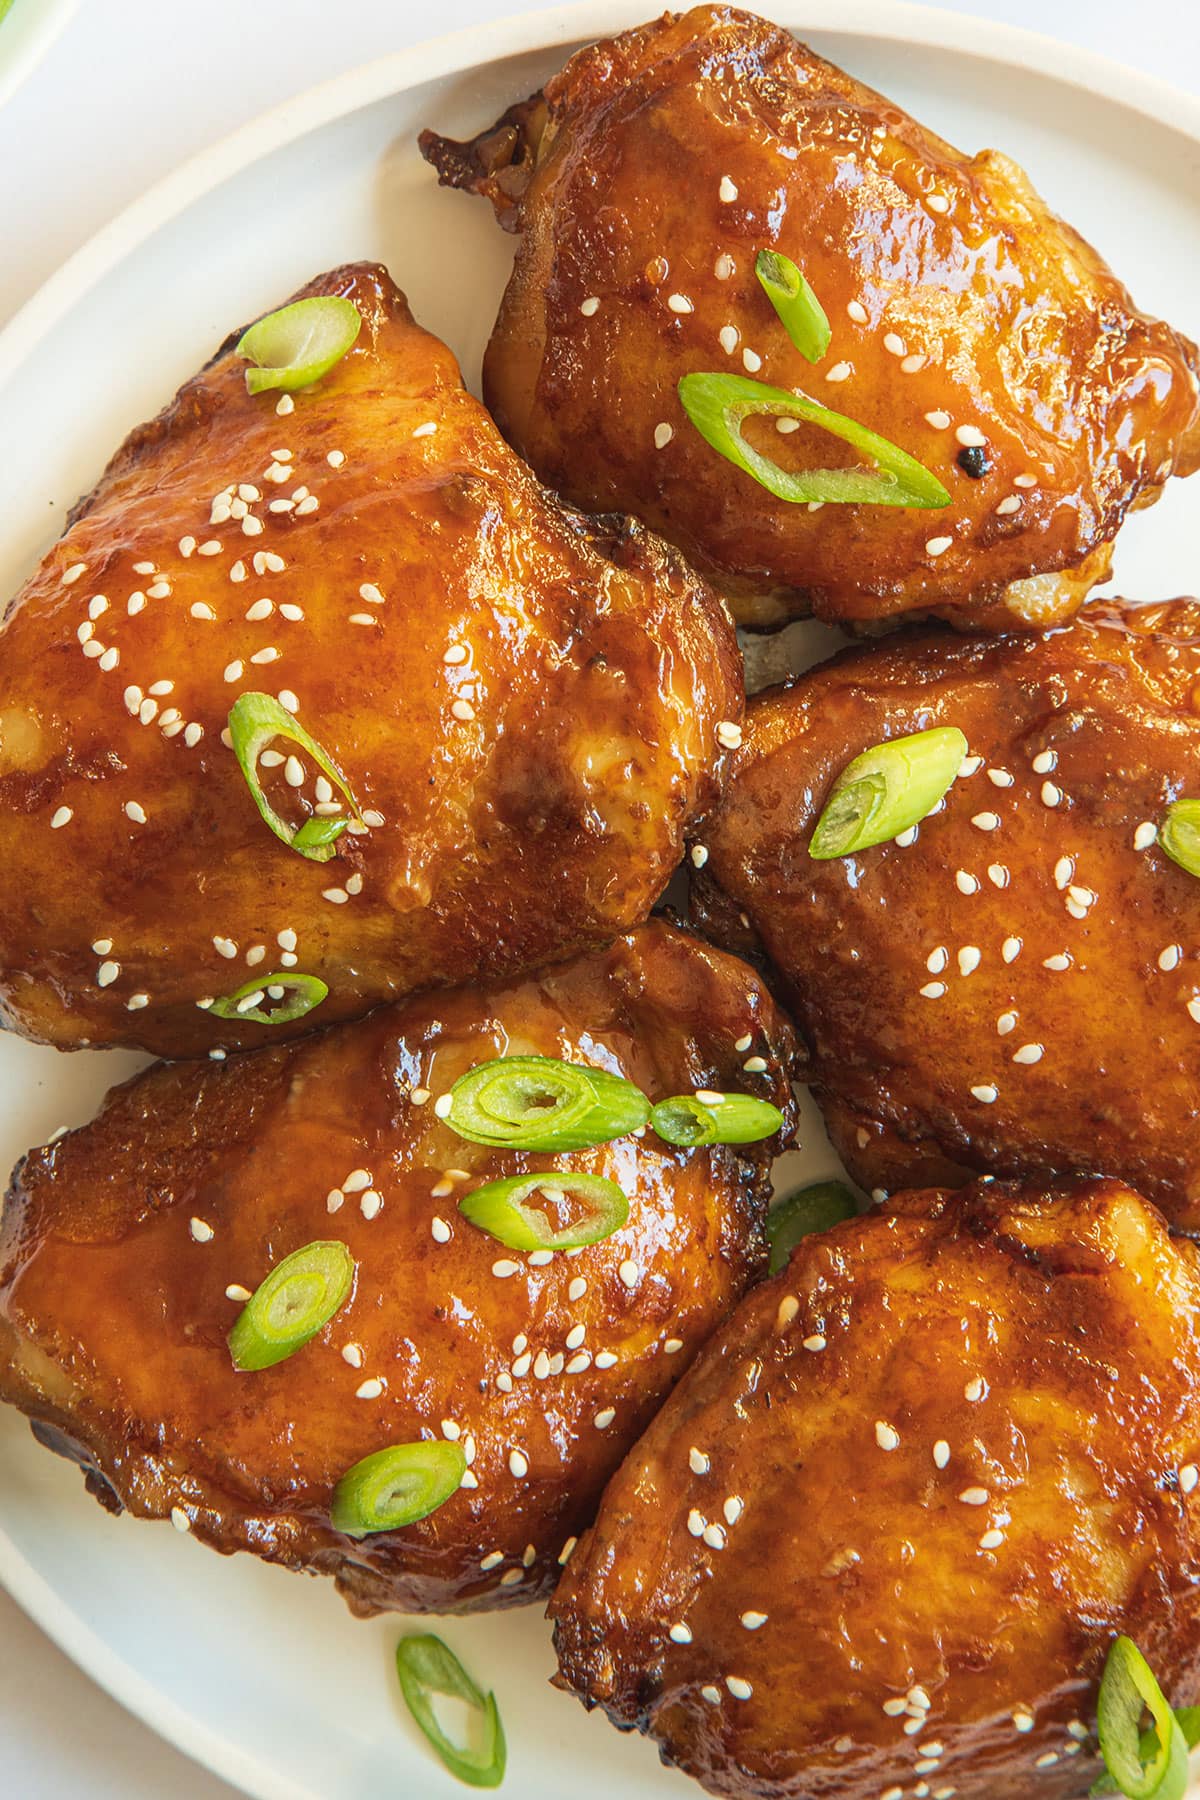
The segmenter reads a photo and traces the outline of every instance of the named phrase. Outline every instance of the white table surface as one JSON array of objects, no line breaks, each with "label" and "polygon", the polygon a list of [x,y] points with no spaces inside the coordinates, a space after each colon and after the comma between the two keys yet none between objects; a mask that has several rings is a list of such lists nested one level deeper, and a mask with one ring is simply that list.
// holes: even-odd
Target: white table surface
[{"label": "white table surface", "polygon": [[[416,0],[207,0],[201,7],[179,0],[83,0],[78,14],[25,86],[0,112],[0,253],[0,327],[70,253],[157,177],[243,122],[320,80],[431,35],[430,25],[447,32],[536,6],[529,0],[439,0],[435,8]],[[0,1792],[14,1800],[233,1800],[233,1790],[158,1740],[88,1681],[0,1591]],[[991,0],[961,0],[952,9],[1043,30],[1200,92],[1200,7],[1187,0]],[[646,0],[647,17],[661,0]]]}]

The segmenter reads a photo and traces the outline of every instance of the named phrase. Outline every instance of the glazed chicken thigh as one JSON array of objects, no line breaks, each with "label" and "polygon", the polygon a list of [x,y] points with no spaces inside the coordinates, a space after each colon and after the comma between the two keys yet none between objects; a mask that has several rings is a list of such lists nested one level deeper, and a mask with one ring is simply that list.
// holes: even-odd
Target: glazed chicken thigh
[{"label": "glazed chicken thigh", "polygon": [[[675,543],[729,594],[741,622],[768,626],[807,612],[856,625],[915,611],[992,629],[1047,624],[1070,613],[1108,572],[1111,545],[1128,509],[1154,499],[1169,473],[1189,474],[1200,459],[1195,346],[1140,311],[1094,249],[1049,211],[1018,166],[992,150],[970,158],[767,21],[725,6],[697,6],[582,50],[537,94],[466,145],[426,132],[421,144],[443,181],[484,194],[521,242],[485,362],[485,395],[504,433],[547,482],[587,510],[631,510]],[[715,370],[804,394],[896,444],[937,476],[950,502],[940,510],[868,504],[805,505],[780,499],[713,449],[688,422],[677,389],[681,377]],[[832,336],[814,366],[799,353],[754,273],[761,251],[782,253],[800,267],[828,318]],[[845,467],[859,455],[823,429],[751,417],[745,437],[787,471]]]},{"label": "glazed chicken thigh", "polygon": [[[548,1593],[574,1537],[591,1517],[604,1484],[697,1349],[765,1265],[764,1220],[771,1144],[676,1150],[651,1133],[556,1157],[488,1148],[460,1137],[439,1116],[438,1099],[468,1067],[505,1053],[561,1057],[632,1078],[654,1099],[715,1085],[777,1101],[791,1125],[790,1032],[749,968],[658,922],[537,978],[415,999],[313,1038],[214,1064],[159,1065],[112,1093],[94,1123],[28,1155],[15,1174],[0,1234],[0,1396],[30,1414],[37,1435],[79,1460],[104,1504],[176,1523],[221,1551],[249,1550],[275,1563],[332,1575],[354,1610],[454,1611],[523,1603]],[[458,1212],[462,1197],[499,1177],[571,1168],[616,1180],[631,1200],[628,1221],[602,1242],[560,1253],[513,1251]],[[246,1299],[282,1257],[331,1239],[345,1244],[357,1268],[349,1298],[319,1334],[273,1368],[238,1370],[226,1339]],[[330,1522],[334,1484],[362,1459],[392,1445],[440,1441],[464,1447],[463,1487],[421,1522],[355,1540]],[[747,1037],[763,1063],[757,1075],[743,1071]]]},{"label": "glazed chicken thigh", "polygon": [[[175,1056],[248,1045],[350,1016],[415,988],[514,972],[607,940],[646,917],[679,860],[684,824],[713,796],[719,726],[741,712],[740,660],[726,610],[672,552],[635,525],[581,519],[540,488],[463,386],[451,352],[416,324],[384,270],[357,264],[318,278],[303,293],[348,298],[363,318],[357,343],[321,380],[297,393],[249,393],[233,339],[156,420],[134,432],[9,610],[0,639],[0,1004],[11,1027],[63,1047],[120,1042]],[[263,695],[275,719],[256,771],[266,799],[293,829],[358,808],[323,862],[299,853],[266,824],[229,741],[230,708],[250,694]],[[285,1017],[315,991],[314,980],[329,988],[317,1010]],[[341,792],[310,748],[313,739],[346,781]],[[305,741],[274,734],[293,715]]]},{"label": "glazed chicken thigh", "polygon": [[[1189,1229],[1200,1227],[1200,951],[1197,878],[1168,857],[1157,838],[1169,802],[1200,794],[1200,601],[1141,606],[1094,600],[1063,630],[991,640],[926,631],[846,653],[753,701],[725,803],[694,852],[698,909],[716,940],[766,952],[809,1045],[811,1078],[840,1154],[864,1188],[883,1190],[965,1180],[970,1170],[1018,1175],[1050,1170],[1122,1176]],[[822,862],[808,850],[834,778],[867,747],[933,727],[959,727],[969,748],[958,777],[932,815],[894,840]]]},{"label": "glazed chicken thigh", "polygon": [[561,1686],[656,1740],[663,1756],[731,1800],[868,1800],[942,1794],[962,1800],[1081,1800],[1099,1771],[1092,1736],[1098,1678],[1115,1634],[1133,1636],[1176,1705],[1195,1700],[1200,1674],[1199,1394],[1200,1251],[1170,1236],[1158,1212],[1115,1181],[1059,1186],[979,1183],[958,1193],[923,1192],[801,1242],[784,1272],[751,1292],[722,1333],[708,1345],[609,1485],[595,1525],[572,1556],[553,1602]]}]

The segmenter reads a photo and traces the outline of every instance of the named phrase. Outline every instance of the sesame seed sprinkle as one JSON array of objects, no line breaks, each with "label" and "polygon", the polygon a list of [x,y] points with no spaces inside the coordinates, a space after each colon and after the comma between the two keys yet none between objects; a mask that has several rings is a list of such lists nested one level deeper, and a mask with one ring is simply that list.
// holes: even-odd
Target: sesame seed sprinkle
[{"label": "sesame seed sprinkle", "polygon": [[674,435],[673,427],[664,420],[656,425],[653,436],[654,445],[658,449],[663,449],[670,443]]},{"label": "sesame seed sprinkle", "polygon": [[598,296],[587,296],[580,304],[579,310],[582,316],[590,318],[598,312],[600,305],[600,300]]},{"label": "sesame seed sprinkle", "polygon": [[198,1243],[206,1243],[212,1241],[215,1234],[214,1229],[209,1223],[199,1217],[193,1216],[189,1222],[189,1232],[192,1239]]},{"label": "sesame seed sprinkle", "polygon": [[718,197],[722,204],[730,204],[737,200],[739,191],[736,185],[727,175],[723,175],[718,186]]},{"label": "sesame seed sprinkle", "polygon": [[940,556],[952,546],[953,538],[943,534],[927,540],[925,547],[927,553],[932,557]]}]

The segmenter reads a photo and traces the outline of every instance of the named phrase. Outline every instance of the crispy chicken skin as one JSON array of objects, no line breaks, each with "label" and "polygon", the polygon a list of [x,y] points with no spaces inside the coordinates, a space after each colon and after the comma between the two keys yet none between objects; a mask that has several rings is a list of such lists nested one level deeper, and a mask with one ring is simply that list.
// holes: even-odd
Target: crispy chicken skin
[{"label": "crispy chicken skin", "polygon": [[[1066,629],[991,641],[926,630],[846,653],[752,702],[724,807],[703,836],[709,856],[697,883],[697,912],[715,939],[748,950],[756,939],[773,964],[812,1054],[809,1070],[839,1151],[864,1188],[885,1190],[965,1180],[969,1171],[1107,1173],[1128,1180],[1188,1229],[1200,1228],[1200,964],[1194,926],[1200,887],[1155,843],[1155,827],[1170,800],[1200,793],[1200,601],[1144,606],[1093,600]],[[806,847],[834,780],[849,761],[868,746],[939,724],[962,728],[970,753],[943,806],[918,826],[915,842],[894,841],[828,863],[811,860]]]},{"label": "crispy chicken skin", "polygon": [[[789,1030],[750,969],[673,928],[654,922],[599,952],[512,985],[458,989],[409,1001],[307,1040],[214,1065],[159,1065],[112,1093],[93,1124],[28,1155],[13,1177],[0,1238],[0,1396],[27,1411],[40,1435],[78,1457],[105,1502],[155,1519],[173,1515],[213,1547],[334,1576],[353,1610],[467,1610],[519,1604],[550,1593],[564,1544],[591,1518],[603,1486],[696,1350],[762,1269],[770,1144],[685,1153],[646,1136],[559,1158],[486,1150],[452,1134],[421,1089],[439,1093],[470,1065],[502,1052],[562,1055],[630,1076],[654,1098],[700,1086],[761,1091],[792,1115]],[[540,1263],[512,1251],[459,1216],[457,1198],[498,1176],[569,1165],[617,1178],[633,1200],[628,1224],[606,1242]],[[238,1374],[224,1340],[241,1307],[229,1284],[253,1290],[283,1255],[327,1237],[346,1242],[358,1266],[353,1296],[314,1341],[271,1370]],[[355,1542],[330,1527],[332,1485],[358,1459],[389,1444],[445,1436],[475,1447],[467,1485],[422,1523]],[[768,1072],[747,1077],[734,1044],[750,1033]]]},{"label": "crispy chicken skin", "polygon": [[1200,1675],[1200,1594],[1197,1590],[1200,1252],[1170,1236],[1158,1211],[1116,1181],[1048,1187],[1015,1183],[906,1194],[893,1206],[802,1241],[785,1272],[753,1290],[699,1358],[609,1485],[594,1528],[578,1545],[552,1603],[562,1686],[657,1740],[662,1756],[730,1800],[866,1800],[946,1789],[964,1800],[1077,1800],[1099,1771],[1089,1738],[1099,1674],[1114,1634],[1133,1635],[1176,1704],[1194,1700]]},{"label": "crispy chicken skin", "polygon": [[[485,194],[521,243],[485,363],[485,395],[504,433],[549,484],[588,510],[629,509],[673,541],[730,595],[741,622],[766,627],[807,612],[857,625],[917,611],[988,629],[1043,625],[1070,613],[1108,572],[1111,544],[1129,507],[1152,501],[1169,473],[1189,474],[1200,460],[1195,346],[1142,313],[1094,250],[1048,210],[1019,168],[993,150],[969,158],[765,20],[724,6],[705,6],[663,18],[577,53],[540,93],[466,145],[425,132],[421,145],[443,181]],[[934,470],[953,497],[944,511],[829,504],[817,513],[778,500],[710,448],[690,426],[675,392],[681,375],[714,369],[800,390],[878,431]],[[760,249],[782,250],[803,268],[832,323],[832,343],[816,369],[796,352],[753,273]],[[747,437],[790,469],[840,465],[854,455],[828,434],[807,427],[783,438],[768,419],[747,426]],[[975,480],[960,466],[961,428],[984,459],[987,473]]]},{"label": "crispy chicken skin", "polygon": [[[383,269],[357,264],[320,277],[303,291],[350,297],[365,323],[345,359],[280,413],[279,394],[248,395],[234,337],[156,420],[134,432],[9,610],[0,647],[0,1008],[11,1027],[66,1048],[119,1042],[174,1056],[264,1043],[290,1028],[206,1017],[197,1003],[289,966],[325,980],[329,998],[291,1032],[348,1017],[421,986],[510,974],[606,941],[646,916],[679,860],[684,823],[713,796],[717,723],[741,713],[740,660],[724,605],[666,548],[635,524],[582,519],[540,487],[463,386],[452,353],[417,324]],[[338,838],[334,861],[311,862],[282,843],[263,821],[222,733],[232,701],[249,690],[278,696],[343,769],[372,829]],[[305,757],[297,794],[280,766],[260,770],[277,808],[295,823],[322,798]]]}]

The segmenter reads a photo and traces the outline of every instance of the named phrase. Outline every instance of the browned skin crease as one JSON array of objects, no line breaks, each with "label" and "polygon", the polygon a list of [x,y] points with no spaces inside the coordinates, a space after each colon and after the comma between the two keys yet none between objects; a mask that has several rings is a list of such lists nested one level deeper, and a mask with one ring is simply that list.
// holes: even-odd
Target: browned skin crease
[{"label": "browned skin crease", "polygon": [[[990,630],[1047,625],[1071,613],[1108,572],[1111,546],[1127,510],[1155,497],[1168,473],[1189,474],[1200,457],[1195,346],[1141,312],[1096,252],[1044,205],[1018,166],[992,150],[969,158],[769,22],[724,6],[664,17],[576,54],[536,97],[465,146],[426,132],[422,148],[445,182],[485,194],[521,241],[485,364],[485,395],[503,431],[545,480],[584,508],[631,510],[678,545],[730,595],[740,622],[763,627],[806,613],[858,625],[915,611]],[[757,378],[810,396],[865,423],[934,470],[953,497],[943,512],[831,504],[816,513],[779,501],[711,449],[689,425],[675,391],[682,375],[707,369],[745,375],[744,351],[762,359]],[[754,258],[761,248],[781,249],[803,268],[832,322],[832,345],[815,369],[798,354],[754,277]],[[818,430],[781,437],[767,421],[746,434],[790,469],[842,465],[855,454]],[[988,473],[973,480],[957,464],[959,426],[985,434]],[[654,447],[658,424],[675,431],[665,448]],[[726,326],[738,335],[729,353],[718,340]],[[954,541],[941,555],[926,546],[945,535]],[[694,310],[671,311],[675,293]]]},{"label": "browned skin crease", "polygon": [[[320,277],[302,292],[347,295],[365,317],[355,348],[281,417],[274,392],[251,398],[231,341],[156,420],[134,432],[7,613],[0,664],[0,1004],[9,1026],[62,1047],[123,1042],[174,1056],[280,1038],[288,1028],[208,1019],[196,1004],[281,967],[279,933],[294,933],[295,966],[328,982],[330,998],[291,1032],[349,1017],[420,986],[508,974],[607,940],[646,916],[680,859],[684,826],[715,796],[716,722],[741,715],[740,660],[724,605],[664,546],[635,524],[581,519],[538,485],[464,387],[451,352],[413,322],[403,297],[380,267],[356,264]],[[262,821],[222,733],[233,699],[249,690],[296,695],[300,719],[343,768],[362,807],[385,821],[362,836],[341,835],[334,861],[318,865],[289,850]],[[212,499],[232,482],[260,495],[247,509],[263,529],[249,537],[237,518],[210,525]],[[86,657],[76,634],[89,628],[120,663]],[[281,811],[300,807],[277,770],[271,776]],[[306,489],[317,510],[269,511]],[[153,716],[140,723],[123,696],[134,687]],[[106,960],[120,969],[108,986],[97,981]],[[316,799],[311,765],[302,793]],[[268,617],[245,617],[266,598]]]},{"label": "browned skin crease", "polygon": [[[763,1225],[772,1145],[683,1153],[647,1135],[564,1157],[493,1151],[464,1141],[409,1095],[415,1087],[441,1093],[469,1066],[503,1052],[563,1056],[629,1076],[654,1099],[698,1087],[754,1091],[781,1104],[792,1129],[790,1030],[749,968],[657,922],[540,977],[415,999],[305,1041],[214,1065],[159,1065],[111,1094],[96,1122],[26,1157],[8,1195],[0,1238],[0,1396],[71,1441],[121,1505],[146,1518],[181,1510],[206,1544],[335,1577],[353,1610],[459,1611],[528,1602],[551,1592],[563,1544],[590,1520],[603,1486],[698,1348],[765,1265]],[[465,1192],[504,1175],[570,1166],[617,1179],[632,1199],[629,1222],[609,1240],[538,1267],[465,1221],[456,1208]],[[355,1543],[330,1527],[333,1484],[357,1459],[393,1443],[440,1437],[446,1419],[474,1438],[477,1488],[461,1490],[423,1523]],[[241,1309],[228,1284],[254,1289],[281,1258],[315,1239],[344,1241],[359,1265],[352,1298],[318,1337],[272,1370],[237,1373],[224,1340]],[[326,1195],[362,1168],[383,1208],[368,1219],[354,1191],[331,1216]],[[734,1044],[749,1034],[768,1072],[748,1077]],[[379,1398],[356,1398],[360,1383],[384,1380]],[[529,1461],[520,1479],[508,1467],[514,1449]],[[431,1232],[438,1217],[452,1230],[445,1243]],[[519,1266],[506,1279],[493,1270],[507,1258]],[[454,1169],[451,1194],[432,1191]],[[192,1219],[214,1234],[197,1242]]]},{"label": "browned skin crease", "polygon": [[[1106,1172],[1130,1181],[1188,1229],[1200,1228],[1200,1143],[1194,1126],[1200,1088],[1200,970],[1194,941],[1198,884],[1147,837],[1173,798],[1200,794],[1200,601],[1148,606],[1092,601],[1067,629],[991,642],[926,631],[846,654],[753,701],[723,809],[704,835],[710,856],[697,884],[699,907],[716,939],[750,949],[755,938],[775,967],[810,1048],[810,1072],[840,1154],[868,1190],[961,1180],[970,1173]],[[981,766],[959,779],[909,847],[889,842],[831,862],[813,862],[806,847],[835,778],[857,753],[882,740],[941,725],[960,727]],[[995,1085],[994,1103],[971,1090]]]},{"label": "browned skin crease", "polygon": [[[1079,1800],[1100,1770],[1085,1728],[1094,1720],[1097,1682],[1114,1633],[1133,1636],[1177,1705],[1194,1700],[1200,1671],[1200,1608],[1196,1580],[1197,1491],[1190,1487],[1200,1443],[1197,1385],[1200,1273],[1195,1246],[1170,1237],[1158,1211],[1116,1181],[1014,1184],[904,1194],[892,1207],[803,1240],[783,1274],[753,1290],[705,1349],[609,1485],[594,1529],[579,1543],[552,1604],[562,1687],[655,1738],[664,1757],[730,1800],[860,1800],[953,1788],[959,1800]],[[719,1549],[688,1531],[689,1512],[720,1522],[728,1496],[743,1502]],[[692,1473],[691,1451],[708,1457],[708,1472]],[[691,1628],[690,1644],[670,1640],[678,1624]]]}]

